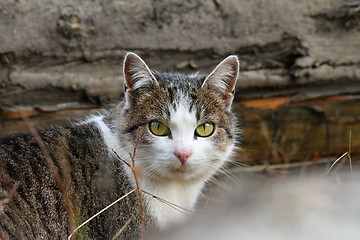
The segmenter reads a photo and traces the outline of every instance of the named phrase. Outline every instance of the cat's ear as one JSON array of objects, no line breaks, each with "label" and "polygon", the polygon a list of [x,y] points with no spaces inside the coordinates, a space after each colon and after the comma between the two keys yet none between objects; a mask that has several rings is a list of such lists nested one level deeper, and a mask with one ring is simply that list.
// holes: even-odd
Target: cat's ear
[{"label": "cat's ear", "polygon": [[127,104],[131,104],[135,101],[137,96],[141,91],[141,90],[151,86],[158,85],[158,82],[147,65],[139,56],[134,53],[130,52],[125,57],[123,66],[124,80],[124,91],[126,99]]},{"label": "cat's ear", "polygon": [[232,102],[234,97],[235,91],[235,87],[239,72],[239,62],[238,57],[234,55],[230,55],[219,64],[217,66],[209,75],[204,81],[202,87],[208,86],[208,88],[219,92],[222,96],[229,108],[230,108]]}]

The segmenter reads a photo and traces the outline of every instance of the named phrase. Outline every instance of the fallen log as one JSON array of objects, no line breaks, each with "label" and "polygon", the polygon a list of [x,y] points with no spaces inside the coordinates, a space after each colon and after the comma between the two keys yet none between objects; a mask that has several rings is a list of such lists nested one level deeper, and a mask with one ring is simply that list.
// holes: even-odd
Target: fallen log
[{"label": "fallen log", "polygon": [[[294,161],[300,161],[313,160],[320,157],[333,157],[339,156],[351,148],[351,153],[355,156],[360,154],[360,94],[343,94],[327,96],[302,98],[298,95],[292,96],[257,98],[248,99],[239,97],[235,99],[233,108],[238,118],[239,126],[242,131],[240,138],[242,148],[236,157],[239,161],[250,164],[261,163],[286,163]],[[70,124],[69,117],[72,121],[100,110],[95,108],[86,110],[82,109],[65,110],[52,112],[45,112],[38,109],[24,112],[30,116],[35,125],[40,129],[55,124]],[[28,131],[20,116],[16,112],[0,113],[0,121],[1,135],[11,134]],[[351,140],[351,146],[348,145]]]}]

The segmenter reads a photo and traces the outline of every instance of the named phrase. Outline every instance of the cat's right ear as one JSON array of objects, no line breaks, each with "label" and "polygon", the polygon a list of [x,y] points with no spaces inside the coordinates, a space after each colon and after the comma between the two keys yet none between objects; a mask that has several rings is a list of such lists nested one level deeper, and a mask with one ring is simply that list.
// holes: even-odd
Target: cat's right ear
[{"label": "cat's right ear", "polygon": [[130,52],[125,57],[123,66],[124,80],[124,91],[126,99],[126,104],[132,105],[136,100],[137,95],[141,92],[141,88],[142,89],[153,86],[155,84],[159,84],[149,68],[143,60],[139,56],[134,53]]},{"label": "cat's right ear", "polygon": [[239,62],[238,57],[234,55],[230,55],[219,64],[217,66],[204,81],[202,87],[206,86],[211,89],[220,93],[228,108],[230,109],[231,104],[234,98],[235,88],[239,72]]}]

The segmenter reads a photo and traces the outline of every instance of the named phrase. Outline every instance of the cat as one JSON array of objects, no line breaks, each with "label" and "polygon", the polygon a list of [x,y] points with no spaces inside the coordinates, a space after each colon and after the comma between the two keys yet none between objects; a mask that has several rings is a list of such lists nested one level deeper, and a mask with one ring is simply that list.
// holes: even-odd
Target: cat
[{"label": "cat", "polygon": [[[136,188],[136,183],[132,170],[119,157],[131,164],[130,154],[137,143],[135,158],[136,174],[141,189],[148,193],[142,193],[142,199],[145,211],[145,220],[143,220],[138,196],[135,191],[79,229],[78,238],[93,239],[112,239],[115,235],[120,239],[135,239],[142,235],[141,231],[145,228],[145,236],[185,220],[186,214],[160,201],[159,197],[187,210],[192,211],[205,184],[229,159],[235,149],[237,132],[235,115],[230,111],[239,70],[239,60],[234,54],[225,59],[207,76],[202,74],[184,75],[177,73],[163,73],[151,70],[139,56],[130,52],[125,57],[123,66],[124,78],[124,98],[101,114],[95,115],[70,126],[59,126],[40,131],[37,139],[34,134],[9,136],[0,138],[0,200],[3,199],[0,215],[0,239],[63,239],[71,234],[69,216],[69,207],[72,211],[77,226],[117,199]],[[44,157],[45,149],[49,152],[63,183],[64,192],[56,179],[48,159]],[[16,184],[20,184],[13,195],[9,197],[11,190]],[[46,147],[39,147],[39,138]],[[71,205],[66,206],[67,197]],[[121,228],[127,223],[126,229]]]}]

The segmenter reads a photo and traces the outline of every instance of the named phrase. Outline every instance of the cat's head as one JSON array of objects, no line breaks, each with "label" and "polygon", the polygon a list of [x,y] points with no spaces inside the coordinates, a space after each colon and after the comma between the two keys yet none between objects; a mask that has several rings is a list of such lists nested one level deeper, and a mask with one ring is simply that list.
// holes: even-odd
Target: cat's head
[{"label": "cat's head", "polygon": [[224,163],[233,151],[236,134],[235,119],[231,111],[231,106],[234,95],[234,91],[239,69],[239,62],[237,56],[229,56],[218,65],[208,76],[196,74],[192,75],[187,75],[168,73],[162,73],[150,70],[144,61],[134,53],[127,53],[124,62],[124,85],[125,97],[122,103],[122,109],[118,114],[117,121],[122,148],[131,152],[138,134],[138,130],[140,126],[140,138],[135,160],[138,167],[140,165],[144,177],[162,180],[190,180],[207,178],[214,174]]}]

